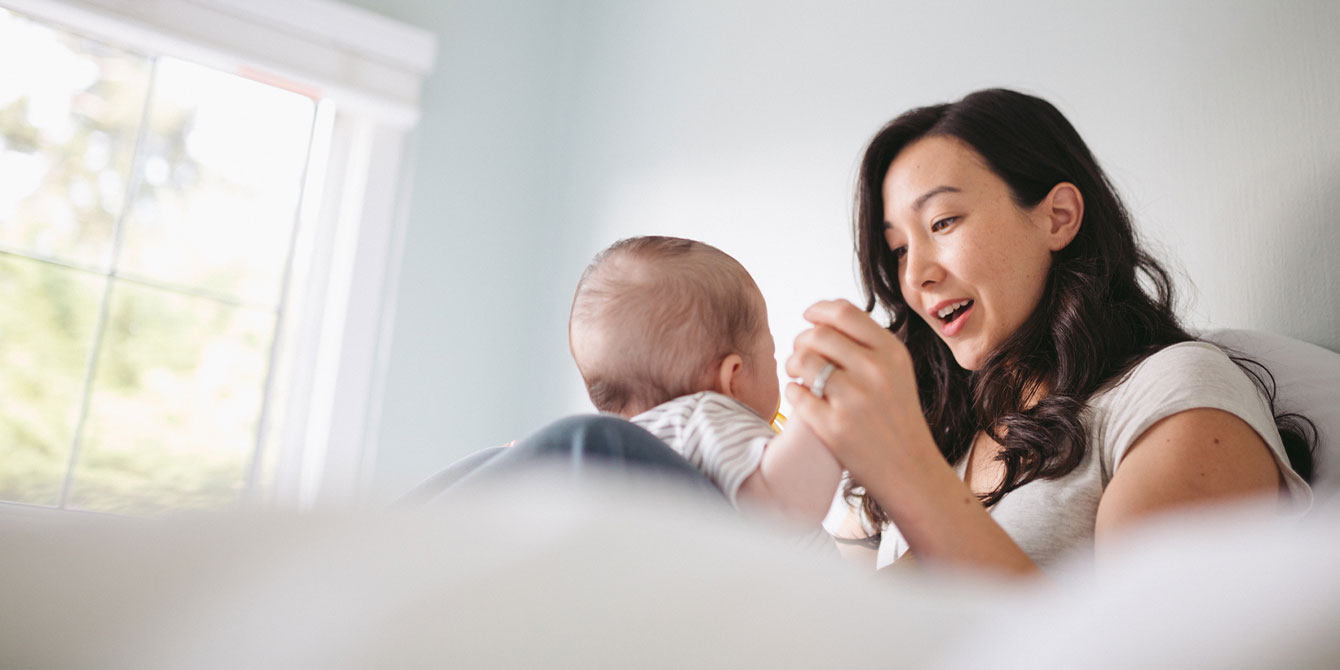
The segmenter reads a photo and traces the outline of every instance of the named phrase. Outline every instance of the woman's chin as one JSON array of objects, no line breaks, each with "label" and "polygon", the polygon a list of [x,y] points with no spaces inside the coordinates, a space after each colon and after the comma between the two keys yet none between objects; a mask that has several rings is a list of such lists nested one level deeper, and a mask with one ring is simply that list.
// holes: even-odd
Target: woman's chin
[{"label": "woman's chin", "polygon": [[975,350],[960,344],[960,346],[951,346],[950,348],[955,360],[960,367],[966,370],[975,371],[982,369],[986,359],[985,355]]},{"label": "woman's chin", "polygon": [[961,368],[971,371],[981,370],[989,356],[989,351],[984,351],[982,347],[973,339],[961,336],[951,337],[945,337],[943,333],[937,330],[936,334],[950,351],[956,362]]}]

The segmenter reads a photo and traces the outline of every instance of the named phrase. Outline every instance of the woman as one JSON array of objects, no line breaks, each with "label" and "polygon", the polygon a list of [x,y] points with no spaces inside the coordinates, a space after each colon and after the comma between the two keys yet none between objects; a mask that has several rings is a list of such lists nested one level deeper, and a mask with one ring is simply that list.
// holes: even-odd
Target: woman
[{"label": "woman", "polygon": [[[1140,248],[1123,205],[1081,138],[1057,109],[1041,99],[1006,90],[986,90],[954,103],[909,110],[882,129],[866,148],[856,198],[855,242],[868,302],[864,311],[845,301],[818,302],[805,315],[815,326],[798,337],[786,371],[803,380],[823,379],[823,394],[789,383],[786,395],[852,474],[848,498],[860,501],[865,523],[845,526],[877,530],[880,566],[910,551],[925,561],[1027,574],[1075,550],[1103,549],[1104,541],[1127,525],[1175,507],[1256,496],[1277,496],[1291,506],[1311,501],[1305,479],[1312,468],[1308,443],[1289,415],[1276,416],[1260,376],[1185,332],[1174,315],[1167,273]],[[868,315],[878,303],[893,319],[886,329]]]}]

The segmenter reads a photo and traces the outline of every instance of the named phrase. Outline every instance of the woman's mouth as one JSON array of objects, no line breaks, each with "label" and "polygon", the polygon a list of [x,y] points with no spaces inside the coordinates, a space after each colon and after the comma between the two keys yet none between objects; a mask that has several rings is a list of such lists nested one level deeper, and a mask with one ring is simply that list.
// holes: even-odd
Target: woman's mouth
[{"label": "woman's mouth", "polygon": [[934,314],[941,322],[942,334],[947,337],[952,336],[961,330],[969,315],[975,303],[970,299],[966,299],[944,306]]}]

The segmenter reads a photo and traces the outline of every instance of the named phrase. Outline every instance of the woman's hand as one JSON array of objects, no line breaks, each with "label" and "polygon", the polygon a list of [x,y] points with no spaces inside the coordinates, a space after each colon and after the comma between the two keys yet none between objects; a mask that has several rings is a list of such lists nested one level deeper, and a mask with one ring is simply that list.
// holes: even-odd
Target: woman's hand
[{"label": "woman's hand", "polygon": [[865,481],[868,475],[890,467],[902,469],[906,448],[913,445],[935,449],[921,409],[910,355],[904,344],[862,310],[844,299],[819,302],[807,309],[803,316],[815,326],[796,337],[793,354],[786,360],[785,371],[811,385],[828,362],[837,366],[825,382],[823,398],[815,396],[808,387],[792,381],[786,388],[786,397],[856,479]]},{"label": "woman's hand", "polygon": [[850,302],[837,300],[815,303],[803,315],[816,326],[797,337],[793,354],[786,361],[786,372],[811,384],[829,362],[837,367],[826,379],[822,398],[796,382],[787,384],[786,398],[847,469],[897,525],[910,547],[925,561],[1018,574],[1034,574],[1038,568],[994,520],[940,454],[921,410],[910,354],[903,343]]}]

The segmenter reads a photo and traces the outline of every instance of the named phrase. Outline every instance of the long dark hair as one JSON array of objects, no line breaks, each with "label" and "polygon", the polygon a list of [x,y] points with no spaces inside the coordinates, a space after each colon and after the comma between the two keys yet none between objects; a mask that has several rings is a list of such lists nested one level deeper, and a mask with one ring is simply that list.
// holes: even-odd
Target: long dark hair
[{"label": "long dark hair", "polygon": [[[913,109],[897,117],[876,134],[864,152],[855,199],[854,241],[869,312],[878,304],[891,314],[889,329],[903,340],[911,352],[923,411],[942,454],[952,464],[965,457],[977,432],[985,431],[1001,445],[1004,478],[996,489],[980,496],[987,507],[1031,480],[1062,477],[1080,465],[1090,445],[1080,415],[1093,393],[1147,356],[1171,344],[1194,340],[1175,317],[1173,288],[1169,273],[1141,247],[1125,206],[1079,134],[1054,106],[1039,98],[1002,88],[975,92],[957,102]],[[1084,221],[1070,245],[1055,253],[1041,301],[1026,322],[988,357],[980,371],[967,371],[958,365],[947,346],[922,319],[916,317],[901,295],[897,260],[885,240],[882,186],[891,162],[910,143],[929,136],[951,136],[969,144],[1010,188],[1016,206],[1029,209],[1041,202],[1058,182],[1076,185],[1084,200]],[[1312,471],[1310,422],[1298,415],[1275,413],[1291,467],[1306,479]],[[871,496],[865,496],[858,482],[848,482],[845,493],[853,503],[860,499],[867,519],[878,526],[889,520]],[[1252,360],[1231,356],[1266,393],[1274,413],[1274,382],[1268,370]],[[1041,388],[1046,393],[1031,407],[1025,401]]]}]

